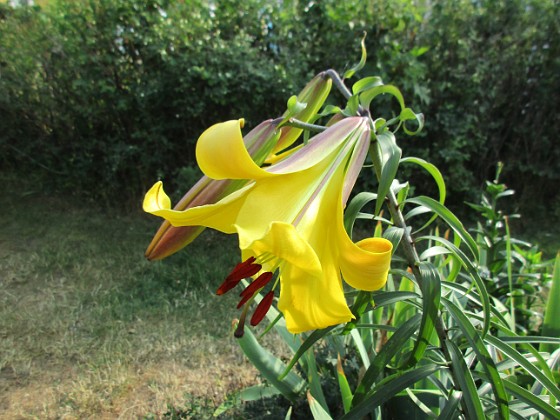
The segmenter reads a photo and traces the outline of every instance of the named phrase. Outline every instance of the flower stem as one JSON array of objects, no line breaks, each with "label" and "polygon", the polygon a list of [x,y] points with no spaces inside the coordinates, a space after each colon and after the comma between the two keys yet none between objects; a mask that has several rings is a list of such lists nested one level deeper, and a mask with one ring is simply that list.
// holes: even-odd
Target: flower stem
[{"label": "flower stem", "polygon": [[285,125],[303,129],[315,132],[321,132],[326,130],[328,128],[323,126],[314,124],[306,123],[302,121],[298,120],[294,118],[291,118],[282,125]]}]

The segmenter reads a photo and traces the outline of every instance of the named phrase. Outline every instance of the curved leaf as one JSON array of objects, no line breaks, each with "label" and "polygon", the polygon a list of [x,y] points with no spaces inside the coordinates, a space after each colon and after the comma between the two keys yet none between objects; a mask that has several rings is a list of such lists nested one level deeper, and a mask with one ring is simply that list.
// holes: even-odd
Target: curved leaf
[{"label": "curved leaf", "polygon": [[346,79],[351,78],[354,74],[362,69],[365,65],[367,58],[367,51],[365,45],[366,33],[364,32],[361,42],[361,57],[359,62],[355,66],[348,70],[344,73],[343,78]]},{"label": "curved leaf", "polygon": [[356,95],[362,92],[367,89],[383,85],[384,84],[381,78],[377,76],[369,76],[371,77],[366,77],[354,83],[352,87],[352,94]]},{"label": "curved leaf", "polygon": [[371,103],[373,99],[382,94],[389,94],[396,98],[399,103],[401,110],[405,108],[405,103],[402,94],[399,89],[392,85],[380,85],[368,89],[364,91],[359,95],[360,99],[360,103],[364,108],[369,109]]},{"label": "curved leaf", "polygon": [[[424,115],[421,113],[415,113],[412,109],[408,108],[403,108],[399,116],[400,121],[403,123],[403,129],[407,135],[415,135],[419,133],[423,129],[425,120],[424,119]],[[405,122],[412,120],[416,121],[418,126],[415,130],[409,130]]]},{"label": "curved leaf", "polygon": [[[529,391],[514,383],[507,379],[503,381],[506,390],[512,395],[538,411],[544,415],[546,419],[559,419],[559,409],[552,406],[538,396],[535,395]],[[484,380],[488,380],[488,377],[481,372],[475,372],[475,376]]]},{"label": "curved leaf", "polygon": [[512,359],[538,381],[548,390],[550,394],[554,396],[556,400],[560,400],[560,390],[556,384],[531,363],[528,362],[525,356],[520,353],[514,348],[501,340],[489,334],[485,337],[485,341],[501,351],[505,355]]},{"label": "curved leaf", "polygon": [[407,199],[406,202],[412,203],[430,208],[435,213],[443,219],[453,230],[467,245],[473,256],[477,259],[479,258],[478,248],[476,243],[470,234],[466,230],[458,218],[448,209],[436,200],[426,196],[420,196]]},{"label": "curved leaf", "polygon": [[[422,159],[415,157],[407,157],[402,159],[401,158],[401,163],[412,163],[417,165],[421,167],[429,173],[433,178],[438,188],[439,196],[438,201],[443,205],[445,201],[446,197],[446,188],[444,180],[442,175],[438,168],[434,165]],[[419,229],[420,231],[424,229],[428,226],[438,217],[435,213],[434,216],[423,226]]]}]

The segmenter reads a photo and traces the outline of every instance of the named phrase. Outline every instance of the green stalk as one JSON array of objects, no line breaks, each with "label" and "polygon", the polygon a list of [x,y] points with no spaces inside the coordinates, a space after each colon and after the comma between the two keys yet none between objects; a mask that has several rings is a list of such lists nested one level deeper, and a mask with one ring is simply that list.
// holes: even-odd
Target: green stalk
[{"label": "green stalk", "polygon": [[514,333],[516,328],[515,305],[515,299],[513,287],[512,263],[511,240],[508,219],[506,215],[505,219],[506,241],[506,255],[508,283],[509,287],[510,299],[510,303],[511,329]]}]

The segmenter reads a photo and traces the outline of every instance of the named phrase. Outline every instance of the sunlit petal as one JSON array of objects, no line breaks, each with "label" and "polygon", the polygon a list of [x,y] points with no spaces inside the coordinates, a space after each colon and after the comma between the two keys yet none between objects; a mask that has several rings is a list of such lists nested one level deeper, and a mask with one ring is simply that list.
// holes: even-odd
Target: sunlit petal
[{"label": "sunlit petal", "polygon": [[244,143],[241,131],[243,124],[243,119],[239,119],[216,124],[206,130],[199,138],[196,148],[196,156],[197,162],[202,171],[209,177],[215,179],[257,179],[269,176],[267,172],[261,169],[253,160]]}]

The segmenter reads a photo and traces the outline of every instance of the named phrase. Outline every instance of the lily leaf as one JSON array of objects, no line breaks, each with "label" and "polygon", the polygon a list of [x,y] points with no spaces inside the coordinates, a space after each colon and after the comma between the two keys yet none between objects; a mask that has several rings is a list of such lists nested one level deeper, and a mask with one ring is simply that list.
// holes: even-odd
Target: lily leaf
[{"label": "lily leaf", "polygon": [[286,365],[279,359],[274,356],[261,346],[249,328],[244,328],[244,335],[237,340],[241,348],[247,357],[262,375],[285,397],[290,401],[295,402],[299,393],[305,388],[306,382],[294,372],[290,371],[279,380],[279,377],[285,369]]},{"label": "lily leaf", "polygon": [[[542,330],[542,335],[558,338],[560,338],[560,253],[558,253],[556,257],[554,268],[553,270],[552,283],[549,294]],[[550,345],[543,344],[539,347],[541,351],[554,351],[556,348]]]},{"label": "lily leaf", "polygon": [[361,58],[358,64],[357,64],[353,67],[345,72],[343,76],[344,80],[345,79],[351,78],[354,74],[362,69],[365,65],[367,58],[367,51],[365,45],[366,34],[365,31],[361,41]]}]

